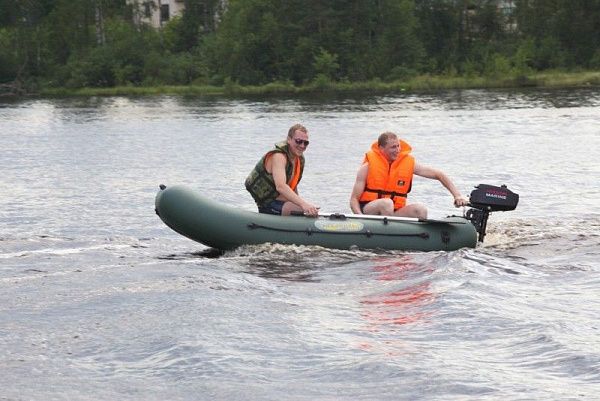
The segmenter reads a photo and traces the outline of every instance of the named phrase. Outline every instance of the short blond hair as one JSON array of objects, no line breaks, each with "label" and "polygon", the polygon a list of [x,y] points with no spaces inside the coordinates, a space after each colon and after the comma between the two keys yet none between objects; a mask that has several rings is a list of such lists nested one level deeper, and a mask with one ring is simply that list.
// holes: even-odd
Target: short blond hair
[{"label": "short blond hair", "polygon": [[383,133],[378,137],[378,145],[381,147],[385,147],[387,143],[391,140],[398,140],[398,136],[394,133],[389,131],[387,131]]},{"label": "short blond hair", "polygon": [[290,128],[288,132],[288,138],[293,138],[294,134],[297,130],[300,130],[302,132],[307,133],[307,129],[302,125],[300,124],[296,124],[291,127]]}]

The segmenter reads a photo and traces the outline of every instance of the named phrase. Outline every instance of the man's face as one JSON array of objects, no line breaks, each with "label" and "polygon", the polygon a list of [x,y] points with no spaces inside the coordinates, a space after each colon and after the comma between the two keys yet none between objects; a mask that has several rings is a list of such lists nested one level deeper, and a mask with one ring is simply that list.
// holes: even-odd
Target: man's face
[{"label": "man's face", "polygon": [[399,142],[397,139],[391,139],[387,141],[386,145],[382,147],[380,145],[380,150],[381,150],[388,160],[390,162],[395,161],[398,156],[400,147]]},{"label": "man's face", "polygon": [[301,156],[306,149],[308,145],[308,134],[300,130],[296,130],[294,133],[292,138],[288,137],[287,141],[290,149],[293,154],[297,156]]}]

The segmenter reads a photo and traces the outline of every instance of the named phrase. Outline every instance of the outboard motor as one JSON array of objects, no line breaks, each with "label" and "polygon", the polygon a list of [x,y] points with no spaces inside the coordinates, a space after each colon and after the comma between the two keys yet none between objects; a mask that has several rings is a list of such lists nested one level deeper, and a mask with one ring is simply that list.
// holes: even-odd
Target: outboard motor
[{"label": "outboard motor", "polygon": [[476,189],[471,192],[469,206],[472,208],[466,211],[466,218],[471,221],[479,235],[478,241],[483,242],[486,232],[488,217],[491,212],[500,211],[507,211],[514,210],[518,203],[519,195],[509,190],[505,184],[499,187],[485,184],[480,184],[475,187]]}]

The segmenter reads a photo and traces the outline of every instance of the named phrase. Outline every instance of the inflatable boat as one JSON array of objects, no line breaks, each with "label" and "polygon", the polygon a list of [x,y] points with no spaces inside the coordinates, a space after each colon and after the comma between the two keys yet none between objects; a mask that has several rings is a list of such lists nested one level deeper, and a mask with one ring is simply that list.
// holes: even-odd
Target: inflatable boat
[{"label": "inflatable boat", "polygon": [[302,245],[313,245],[337,249],[380,249],[384,250],[449,251],[467,247],[475,247],[478,241],[483,241],[489,213],[499,210],[513,210],[516,206],[519,197],[506,188],[481,184],[471,194],[470,203],[472,208],[463,216],[451,216],[439,220],[381,216],[373,216],[335,213],[331,214],[321,214],[317,217],[299,216],[275,216],[235,208],[210,199],[183,186],[161,187],[155,198],[155,211],[164,223],[179,234],[210,247],[222,250],[229,250],[244,245],[271,243]]}]

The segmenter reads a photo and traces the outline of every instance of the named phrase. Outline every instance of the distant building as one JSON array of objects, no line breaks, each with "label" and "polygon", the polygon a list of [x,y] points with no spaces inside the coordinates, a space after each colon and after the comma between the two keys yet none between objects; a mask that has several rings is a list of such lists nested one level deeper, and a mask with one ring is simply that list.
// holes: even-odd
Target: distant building
[{"label": "distant building", "polygon": [[[486,4],[495,6],[498,15],[503,28],[505,32],[513,33],[517,31],[517,25],[515,16],[516,6],[516,0],[493,0],[489,1],[481,0],[467,0],[460,3],[464,7],[462,13],[462,24],[465,31],[469,35],[476,34],[480,28],[472,24],[473,17],[476,17],[482,7]],[[455,2],[458,0],[451,0]]]},{"label": "distant building", "polygon": [[126,0],[126,3],[132,7],[133,17],[135,23],[138,24],[146,23],[156,28],[160,28],[174,17],[181,16],[185,7],[184,0]]},{"label": "distant building", "polygon": [[516,7],[515,0],[497,0],[497,7],[503,19],[505,29],[509,32],[515,32],[517,29],[517,24],[514,15]]},{"label": "distant building", "polygon": [[[139,24],[148,24],[156,28],[162,28],[171,18],[182,16],[185,8],[185,0],[126,0],[126,2],[132,9],[134,23]],[[201,23],[202,29],[207,30],[213,29],[220,21],[228,5],[228,0],[222,0],[212,1],[208,0],[206,1],[201,1],[199,5],[204,15]]]}]

